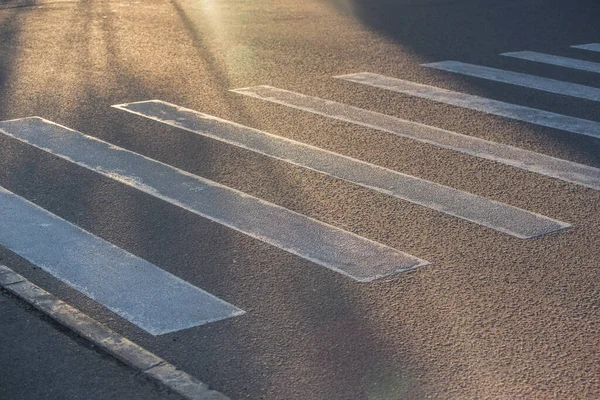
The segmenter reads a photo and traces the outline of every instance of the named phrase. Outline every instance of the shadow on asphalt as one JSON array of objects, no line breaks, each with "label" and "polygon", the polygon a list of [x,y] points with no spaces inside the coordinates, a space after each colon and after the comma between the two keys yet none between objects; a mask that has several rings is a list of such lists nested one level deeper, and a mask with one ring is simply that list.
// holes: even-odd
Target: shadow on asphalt
[{"label": "shadow on asphalt", "polygon": [[[229,321],[153,339],[133,327],[134,340],[164,356],[185,370],[215,384],[240,395],[268,392],[275,375],[298,373],[298,380],[316,376],[332,386],[356,387],[360,381],[377,380],[401,392],[403,384],[395,374],[404,361],[387,354],[387,345],[373,329],[372,319],[390,316],[374,316],[368,300],[370,289],[343,278],[311,280],[305,270],[316,271],[319,267],[293,256],[279,257],[302,268],[291,272],[284,284],[275,286],[261,276],[263,268],[273,267],[266,258],[240,254],[250,239],[228,229],[193,216],[183,210],[41,152],[0,137],[0,154],[11,170],[0,177],[3,185],[66,219],[252,313]],[[158,98],[188,107],[186,98],[145,82],[121,60],[128,58],[119,40],[117,20],[106,1],[83,1],[62,28],[69,51],[55,55],[54,64],[73,68],[67,84],[73,87],[70,98],[53,99],[53,93],[40,93],[26,106],[40,116],[209,179],[223,179],[223,160],[214,154],[228,154],[231,160],[244,159],[259,169],[252,174],[270,176],[269,184],[275,189],[292,186],[288,192],[302,208],[302,181],[289,181],[280,177],[281,164],[219,143],[110,109],[112,104]],[[600,37],[600,4],[595,0],[572,1],[570,6],[551,10],[558,1],[431,1],[323,0],[428,61],[455,60],[482,64],[499,52],[528,49],[549,51]],[[195,94],[217,96],[214,100],[243,120],[252,122],[252,113],[236,105],[241,102],[221,90],[232,87],[225,66],[213,53],[201,30],[211,22],[200,14],[192,17],[186,8],[174,0],[170,3],[195,51],[189,57],[201,61],[212,81],[213,92]],[[11,78],[20,57],[27,56],[18,52],[21,27],[17,15],[7,11],[0,23],[3,56],[0,61],[0,115],[11,115]],[[547,139],[558,141],[594,160],[600,151],[600,145],[551,132]],[[470,80],[473,90],[484,96],[492,93],[492,85]],[[589,105],[572,112],[592,119],[598,112]],[[257,304],[243,304],[243,298],[257,298],[256,292],[268,294]],[[250,245],[269,255],[276,251],[254,240]],[[222,380],[226,374],[248,384],[243,388]],[[517,101],[522,92],[509,87],[505,98]],[[516,5],[541,10],[537,13],[515,13]],[[498,60],[498,66],[516,67],[512,60]],[[257,343],[256,338],[272,336],[268,345]],[[560,78],[561,72],[551,68],[541,69]],[[550,100],[538,99],[542,106],[553,108]],[[297,354],[300,361],[285,358],[285,354]],[[278,332],[264,331],[268,326],[278,326]],[[283,310],[282,314],[269,314],[263,310]],[[193,350],[179,343],[196,343]],[[568,26],[568,21],[579,21],[578,27]],[[15,3],[0,0],[0,7]],[[89,120],[102,121],[90,127]],[[353,303],[352,298],[368,299]],[[102,93],[103,84],[111,89]],[[461,79],[447,75],[449,81]],[[110,323],[111,315],[103,315]]]},{"label": "shadow on asphalt", "polygon": [[489,54],[528,48],[556,49],[562,46],[588,42],[598,37],[600,29],[597,22],[600,15],[600,3],[595,0],[574,0],[566,4],[559,0],[502,0],[498,1],[464,0],[447,1],[443,0],[322,0],[335,6],[340,12],[351,15],[369,27],[428,59],[460,59],[466,61],[477,61],[479,55],[485,56]]},{"label": "shadow on asphalt", "polygon": [[[452,60],[482,65],[598,87],[597,74],[499,56],[503,52],[529,50],[553,54],[566,53],[568,57],[579,58],[600,62],[600,54],[571,49],[572,45],[593,42],[600,36],[600,2],[593,0],[577,0],[566,3],[559,0],[512,0],[500,1],[458,0],[454,1],[432,0],[320,0],[336,8],[340,13],[354,18],[366,27],[396,43],[407,52],[414,53],[423,63]],[[508,84],[503,84],[441,71],[422,69],[431,76],[443,77],[448,84],[467,83],[474,94],[492,99],[497,98],[508,102],[561,113],[591,120],[598,120],[596,103],[565,96],[549,95],[543,92]],[[551,129],[540,131],[546,142],[555,142],[566,151],[581,157],[581,162],[599,166],[600,141]],[[402,70],[395,77],[402,79]]]}]

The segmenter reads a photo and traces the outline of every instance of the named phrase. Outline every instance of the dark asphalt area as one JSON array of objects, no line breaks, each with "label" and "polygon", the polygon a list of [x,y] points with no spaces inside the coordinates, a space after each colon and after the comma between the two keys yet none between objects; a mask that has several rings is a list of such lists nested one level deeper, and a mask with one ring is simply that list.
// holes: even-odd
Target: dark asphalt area
[{"label": "dark asphalt area", "polygon": [[[333,79],[335,75],[366,71],[600,122],[598,103],[422,68],[420,63],[456,60],[600,87],[600,75],[498,56],[501,52],[529,50],[600,62],[600,54],[569,48],[577,44],[600,42],[600,3],[596,0],[437,0],[233,0],[59,1],[0,0],[0,120],[39,116],[430,261],[430,265],[411,272],[363,284],[0,134],[0,182],[1,186],[246,311],[243,316],[156,337],[150,335],[0,246],[0,262],[121,334],[234,399],[551,399],[600,399],[600,192],[584,187],[373,130],[241,96],[227,90],[257,85],[270,85],[355,106],[593,166],[600,167],[600,140]],[[264,156],[116,110],[111,104],[159,99],[536,212],[572,224],[572,228],[532,239],[524,240]],[[55,372],[75,375],[81,370],[56,360]],[[25,371],[0,369],[0,374],[21,374]],[[0,349],[13,342],[2,335]]]},{"label": "dark asphalt area", "polygon": [[33,399],[94,400],[121,399],[158,400],[163,399],[176,400],[181,398],[177,395],[170,393],[84,341],[47,318],[27,304],[0,291],[0,341],[2,348],[0,355],[0,365],[2,369],[0,376],[0,399]]}]

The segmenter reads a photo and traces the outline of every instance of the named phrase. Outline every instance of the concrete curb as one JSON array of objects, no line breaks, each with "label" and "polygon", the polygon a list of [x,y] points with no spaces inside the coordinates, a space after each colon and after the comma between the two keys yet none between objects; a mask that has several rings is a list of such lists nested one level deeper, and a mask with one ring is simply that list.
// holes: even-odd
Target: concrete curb
[{"label": "concrete curb", "polygon": [[22,299],[53,319],[76,333],[132,368],[189,400],[228,400],[230,399],[221,393],[211,389],[205,384],[152,353],[144,349],[78,310],[32,283],[6,266],[0,265],[0,287]]}]

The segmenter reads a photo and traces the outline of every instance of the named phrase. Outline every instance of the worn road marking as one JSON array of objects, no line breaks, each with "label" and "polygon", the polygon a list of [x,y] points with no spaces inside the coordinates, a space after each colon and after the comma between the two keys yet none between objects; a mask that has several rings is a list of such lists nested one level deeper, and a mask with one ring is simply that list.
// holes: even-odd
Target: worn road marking
[{"label": "worn road marking", "polygon": [[65,326],[79,335],[139,372],[178,393],[188,400],[230,400],[225,395],[210,388],[205,384],[152,353],[134,343],[103,325],[79,310],[71,306],[17,274],[6,266],[0,265],[0,286],[6,290],[30,304],[59,323]]},{"label": "worn road marking", "polygon": [[556,158],[542,154],[433,127],[328,100],[318,98],[267,86],[258,86],[253,88],[236,89],[235,92],[263,100],[299,109],[330,118],[356,124],[411,139],[493,161],[588,187],[593,189],[600,190],[600,169]]},{"label": "worn road marking", "polygon": [[0,122],[0,132],[108,177],[114,179],[201,216],[236,230],[360,281],[367,281],[409,270],[429,263],[395,249],[332,226],[212,181],[197,176],[100,140],[36,117],[4,122]]},{"label": "worn road marking", "polygon": [[501,53],[500,55],[536,62],[553,65],[590,72],[600,73],[600,63],[552,55],[530,51],[520,51],[518,52],[511,52]]},{"label": "worn road marking", "polygon": [[423,64],[423,66],[479,78],[510,84],[539,90],[551,93],[569,96],[594,101],[600,101],[600,88],[593,87],[562,81],[521,73],[454,61],[444,61],[435,63]]},{"label": "worn road marking", "polygon": [[592,44],[576,45],[570,47],[580,49],[591,51],[598,52],[600,52],[600,43],[590,43]]},{"label": "worn road marking", "polygon": [[302,143],[274,135],[195,111],[160,101],[147,101],[121,105],[118,108],[176,127],[221,141],[360,185],[395,197],[451,215],[521,238],[530,238],[567,227],[567,224],[508,205],[378,166]]},{"label": "worn road marking", "polygon": [[240,315],[243,311],[146,261],[80,228],[1,187],[0,188],[0,244],[78,290],[139,327],[154,335],[168,333]]},{"label": "worn road marking", "polygon": [[538,125],[566,131],[600,139],[600,123],[532,108],[448,90],[367,72],[363,72],[335,77],[340,79],[388,90],[455,106],[522,121]]}]

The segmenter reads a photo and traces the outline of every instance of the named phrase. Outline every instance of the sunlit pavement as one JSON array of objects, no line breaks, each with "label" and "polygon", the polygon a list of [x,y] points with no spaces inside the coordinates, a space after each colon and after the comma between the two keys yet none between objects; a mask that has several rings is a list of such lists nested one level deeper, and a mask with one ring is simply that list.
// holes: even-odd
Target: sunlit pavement
[{"label": "sunlit pavement", "polygon": [[[379,1],[330,0],[288,1],[0,1],[0,122],[0,138],[0,262],[70,305],[233,399],[600,398],[600,289],[599,92],[600,5],[595,1],[461,1],[450,3],[419,0]],[[107,394],[130,399],[127,385],[140,385],[158,398],[176,396],[140,378],[37,313],[24,310],[21,300],[0,296],[10,327],[2,331],[0,347],[14,346],[19,324],[26,320],[32,336],[18,351],[0,352],[2,394],[8,398],[92,398],[93,387],[120,375]],[[46,334],[57,338],[56,354],[75,357],[73,363],[47,357],[46,379],[91,380],[80,365],[99,371],[92,385],[58,391],[40,379],[25,387],[16,384],[39,359]],[[152,104],[172,104],[166,111]],[[18,352],[23,362],[10,362]]]}]

